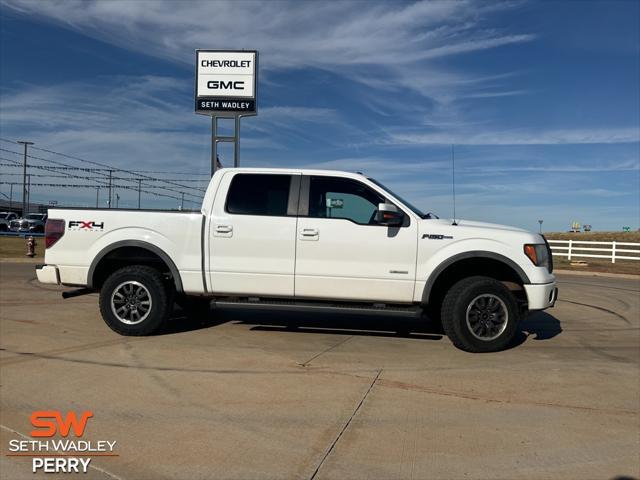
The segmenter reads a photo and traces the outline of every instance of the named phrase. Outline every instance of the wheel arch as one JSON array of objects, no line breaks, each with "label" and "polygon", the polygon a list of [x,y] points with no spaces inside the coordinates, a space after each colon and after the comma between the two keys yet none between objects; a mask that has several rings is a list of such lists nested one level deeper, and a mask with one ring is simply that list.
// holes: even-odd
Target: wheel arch
[{"label": "wheel arch", "polygon": [[182,293],[183,289],[181,278],[178,270],[175,264],[168,254],[160,248],[150,243],[138,240],[125,240],[116,242],[102,249],[94,258],[90,266],[87,276],[87,284],[88,288],[98,288],[105,279],[104,272],[111,271],[107,267],[111,260],[116,260],[121,263],[124,259],[135,257],[135,253],[145,252],[143,259],[142,264],[162,264],[171,275],[173,281],[177,292]]},{"label": "wheel arch", "polygon": [[[428,305],[433,293],[437,293],[446,286],[447,280],[452,281],[456,278],[460,278],[456,274],[467,265],[470,269],[468,276],[477,275],[478,274],[494,278],[499,274],[505,278],[498,280],[511,281],[523,285],[531,283],[529,278],[523,269],[515,262],[506,256],[490,251],[468,251],[451,256],[438,265],[429,276],[426,282],[423,292],[421,302],[424,305]],[[495,266],[500,268],[489,273],[479,272],[478,267]]]}]

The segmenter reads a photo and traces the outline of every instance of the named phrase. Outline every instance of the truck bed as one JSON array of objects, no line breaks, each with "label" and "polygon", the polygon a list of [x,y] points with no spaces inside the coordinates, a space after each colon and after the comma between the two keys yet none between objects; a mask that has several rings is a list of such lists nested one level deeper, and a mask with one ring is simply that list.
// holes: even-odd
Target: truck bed
[{"label": "truck bed", "polygon": [[116,248],[146,244],[153,245],[167,254],[179,270],[180,279],[186,292],[201,293],[203,289],[202,273],[203,269],[201,241],[204,215],[197,211],[116,209],[53,208],[49,210],[49,220],[60,219],[65,220],[65,233],[54,245],[46,250],[44,262],[58,266],[61,284],[87,286],[89,273],[93,264],[106,254]]}]

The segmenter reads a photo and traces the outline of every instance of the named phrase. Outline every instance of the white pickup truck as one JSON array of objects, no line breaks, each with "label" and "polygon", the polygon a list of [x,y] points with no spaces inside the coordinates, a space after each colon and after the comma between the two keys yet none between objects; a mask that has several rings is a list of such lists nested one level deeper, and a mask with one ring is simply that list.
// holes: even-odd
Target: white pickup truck
[{"label": "white pickup truck", "polygon": [[362,174],[322,170],[241,168],[219,170],[210,181],[200,212],[51,208],[46,226],[46,265],[37,265],[37,278],[44,283],[83,287],[77,294],[99,290],[101,314],[110,328],[123,335],[147,335],[157,330],[170,315],[175,301],[208,308],[211,303],[241,303],[271,307],[352,309],[391,312],[424,312],[442,322],[442,328],[456,346],[475,353],[506,348],[517,332],[519,319],[528,311],[552,307],[558,296],[549,247],[543,236],[507,226],[461,220],[444,220],[422,212],[372,178]]}]

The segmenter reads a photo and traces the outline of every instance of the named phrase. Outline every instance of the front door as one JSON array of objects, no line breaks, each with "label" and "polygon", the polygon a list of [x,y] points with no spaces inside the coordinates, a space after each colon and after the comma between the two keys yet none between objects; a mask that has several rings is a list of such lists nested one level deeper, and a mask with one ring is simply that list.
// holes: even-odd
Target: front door
[{"label": "front door", "polygon": [[224,175],[217,193],[227,198],[215,198],[210,225],[209,272],[213,292],[217,294],[235,294],[265,296],[294,296],[294,272],[297,205],[300,175],[248,173],[229,172]]},{"label": "front door", "polygon": [[320,175],[303,178],[300,214],[297,227],[295,276],[295,294],[297,298],[318,298],[390,302],[412,302],[416,271],[417,223],[405,212],[405,221],[402,227],[390,227],[378,224],[375,218],[378,204],[385,201],[384,195],[359,180]]}]

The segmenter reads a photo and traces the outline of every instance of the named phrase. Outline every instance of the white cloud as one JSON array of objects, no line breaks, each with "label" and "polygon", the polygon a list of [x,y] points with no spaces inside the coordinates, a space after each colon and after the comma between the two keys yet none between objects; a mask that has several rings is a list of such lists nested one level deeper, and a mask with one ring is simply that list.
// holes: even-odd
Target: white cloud
[{"label": "white cloud", "polygon": [[551,165],[531,165],[531,159],[528,164],[522,165],[500,165],[473,167],[465,167],[464,173],[479,176],[484,175],[507,174],[514,172],[523,172],[570,173],[620,172],[631,171],[640,171],[640,162],[637,160],[630,160],[614,162],[599,162],[595,164],[586,163],[582,165],[567,163],[555,163]]},{"label": "white cloud", "polygon": [[[30,139],[47,148],[124,168],[133,168],[130,163],[135,162],[135,169],[179,169],[187,163],[198,172],[209,171],[210,119],[197,115],[189,108],[193,102],[185,94],[184,101],[174,95],[184,84],[183,78],[145,76],[105,78],[100,79],[101,96],[95,96],[95,83],[73,82],[45,87],[30,86],[18,91],[4,89],[0,98],[2,136],[11,138],[28,134]],[[280,106],[261,109],[260,116],[243,121],[242,149],[283,149],[291,137],[306,139],[305,130],[315,131],[314,124],[330,124],[339,121],[336,113],[332,109]]]},{"label": "white cloud", "polygon": [[474,98],[478,99],[504,97],[511,96],[524,95],[532,92],[525,90],[511,90],[509,91],[489,91],[485,92],[471,93],[467,95],[463,95],[464,98]]},{"label": "white cloud", "polygon": [[467,0],[431,2],[423,1],[408,4],[365,2],[315,2],[311,8],[309,2],[257,1],[232,2],[228,1],[159,2],[152,0],[117,2],[71,0],[59,2],[43,2],[35,0],[4,0],[5,5],[17,12],[44,17],[87,34],[124,47],[191,64],[194,48],[259,48],[267,60],[262,64],[267,68],[311,66],[326,68],[355,64],[384,65],[409,63],[422,59],[462,53],[530,40],[531,34],[503,34],[489,29],[483,30],[477,28],[483,14],[497,7]]},{"label": "white cloud", "polygon": [[450,163],[445,161],[407,160],[398,161],[392,158],[372,157],[359,157],[357,158],[342,158],[321,162],[316,162],[304,165],[307,168],[312,168],[332,170],[337,170],[358,171],[379,178],[390,178],[399,176],[414,175],[434,171],[439,171],[450,168]]},{"label": "white cloud", "polygon": [[593,144],[634,143],[640,141],[640,128],[620,128],[536,130],[516,130],[469,132],[406,132],[389,131],[387,139],[381,143],[400,145],[445,145],[449,144],[468,145],[545,145],[568,144]]},{"label": "white cloud", "polygon": [[325,70],[371,85],[370,69],[379,70],[376,82],[380,85],[408,88],[427,97],[452,97],[457,84],[468,81],[465,75],[446,71],[431,60],[490,49],[510,44],[530,41],[535,37],[530,33],[501,31],[485,27],[486,18],[496,10],[511,8],[510,3],[492,4],[470,0],[450,1],[418,1],[414,3],[344,2],[248,1],[200,1],[180,2],[145,0],[128,1],[70,0],[58,2],[44,2],[33,0],[2,0],[5,6],[17,13],[46,19],[115,45],[183,64],[191,70],[195,48],[256,48],[261,52],[260,67],[266,71],[311,67]]}]

